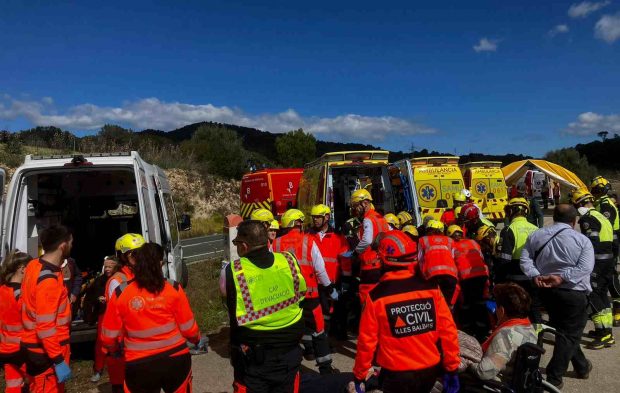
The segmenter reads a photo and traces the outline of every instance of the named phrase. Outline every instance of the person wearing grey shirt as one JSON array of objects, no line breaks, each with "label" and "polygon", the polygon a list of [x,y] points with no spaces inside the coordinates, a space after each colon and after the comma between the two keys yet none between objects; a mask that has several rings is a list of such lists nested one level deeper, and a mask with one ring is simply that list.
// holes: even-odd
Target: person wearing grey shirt
[{"label": "person wearing grey shirt", "polygon": [[554,224],[536,231],[530,235],[523,250],[520,260],[521,269],[534,283],[540,290],[540,297],[549,315],[549,323],[560,333],[556,337],[553,355],[546,369],[548,382],[560,388],[563,386],[562,379],[567,370],[570,361],[578,378],[587,379],[592,368],[592,364],[585,356],[580,347],[580,340],[587,321],[588,294],[592,291],[590,284],[590,278],[594,265],[594,250],[588,238],[575,230],[577,211],[572,205],[561,204],[555,207],[553,216]]}]

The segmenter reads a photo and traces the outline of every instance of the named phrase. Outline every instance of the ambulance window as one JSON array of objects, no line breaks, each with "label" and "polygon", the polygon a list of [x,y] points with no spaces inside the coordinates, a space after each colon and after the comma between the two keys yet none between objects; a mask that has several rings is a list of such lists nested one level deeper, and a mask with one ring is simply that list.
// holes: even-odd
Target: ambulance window
[{"label": "ambulance window", "polygon": [[324,203],[327,201],[323,201],[323,195],[325,188],[325,170],[326,169],[322,168],[321,169],[319,177],[318,186],[316,192],[315,204],[316,203]]},{"label": "ambulance window", "polygon": [[168,219],[172,243],[173,249],[179,241],[179,235],[176,212],[173,200],[171,194],[165,193],[163,195]]},{"label": "ambulance window", "polygon": [[169,240],[165,229],[165,225],[161,203],[158,192],[154,194],[155,198],[155,202],[157,213],[158,223],[160,234],[162,245],[167,249],[169,245]]}]

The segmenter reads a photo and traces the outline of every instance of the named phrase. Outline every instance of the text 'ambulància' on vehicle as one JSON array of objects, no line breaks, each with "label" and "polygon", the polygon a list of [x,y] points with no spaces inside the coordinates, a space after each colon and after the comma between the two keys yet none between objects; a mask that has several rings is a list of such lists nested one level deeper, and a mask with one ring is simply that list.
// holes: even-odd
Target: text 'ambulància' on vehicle
[{"label": "text 'ambul\u00e0ncia' on vehicle", "polygon": [[481,209],[486,218],[495,223],[502,222],[505,216],[504,209],[507,203],[507,188],[501,166],[501,162],[470,162],[462,165],[463,177],[466,187],[470,190],[473,200]]}]

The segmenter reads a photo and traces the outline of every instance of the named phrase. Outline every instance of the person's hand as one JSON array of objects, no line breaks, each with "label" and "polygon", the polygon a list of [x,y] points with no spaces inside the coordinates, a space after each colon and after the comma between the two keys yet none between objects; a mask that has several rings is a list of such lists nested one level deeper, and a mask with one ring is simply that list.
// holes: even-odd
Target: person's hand
[{"label": "person's hand", "polygon": [[442,382],[443,388],[443,392],[450,393],[458,393],[460,388],[460,384],[458,376],[459,375],[455,372],[451,373],[448,373],[444,374]]},{"label": "person's hand", "polygon": [[66,362],[62,361],[61,363],[55,365],[54,367],[55,373],[57,377],[59,383],[63,383],[72,377],[72,372],[70,368]]},{"label": "person's hand", "polygon": [[103,296],[99,296],[98,299],[99,302],[103,304],[104,302],[105,304],[105,297]]},{"label": "person's hand", "polygon": [[354,254],[354,251],[352,250],[350,250],[346,252],[341,254],[340,255],[346,258],[352,258]]},{"label": "person's hand", "polygon": [[336,301],[339,299],[339,295],[337,290],[334,288],[332,288],[332,290],[329,295],[331,299],[331,300]]},{"label": "person's hand", "polygon": [[362,382],[355,381],[354,384],[354,388],[355,388],[354,392],[357,393],[364,393],[365,391],[365,384]]},{"label": "person's hand", "polygon": [[537,287],[542,288],[552,288],[557,287],[563,283],[563,279],[558,275],[542,275],[535,278],[534,277],[534,282]]},{"label": "person's hand", "polygon": [[69,299],[71,304],[74,304],[76,302],[77,298],[74,294],[71,294]]}]

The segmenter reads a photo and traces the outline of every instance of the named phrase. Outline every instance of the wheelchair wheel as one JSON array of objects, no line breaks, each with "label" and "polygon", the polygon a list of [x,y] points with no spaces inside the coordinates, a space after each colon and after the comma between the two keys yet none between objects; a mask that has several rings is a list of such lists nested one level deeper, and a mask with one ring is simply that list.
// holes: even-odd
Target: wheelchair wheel
[{"label": "wheelchair wheel", "polygon": [[542,380],[542,385],[545,392],[557,393],[561,393],[561,390],[560,390],[556,387],[545,380]]}]

